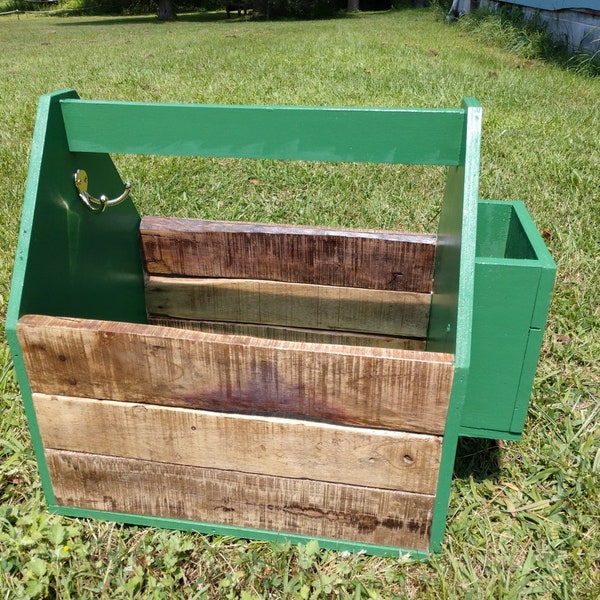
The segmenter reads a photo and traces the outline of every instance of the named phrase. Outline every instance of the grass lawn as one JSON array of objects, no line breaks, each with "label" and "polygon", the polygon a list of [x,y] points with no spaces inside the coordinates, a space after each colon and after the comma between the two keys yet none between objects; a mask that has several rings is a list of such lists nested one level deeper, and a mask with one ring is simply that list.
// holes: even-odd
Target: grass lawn
[{"label": "grass lawn", "polygon": [[[72,87],[85,99],[235,103],[455,107],[463,96],[475,96],[484,107],[481,198],[523,199],[558,264],[557,283],[523,440],[500,445],[464,439],[459,450],[444,551],[427,563],[326,552],[311,543],[298,547],[55,517],[46,512],[23,411],[4,336],[0,349],[0,598],[103,598],[571,598],[596,600],[600,595],[600,274],[600,80],[513,53],[462,28],[450,26],[432,10],[404,10],[313,22],[251,22],[210,14],[182,16],[177,22],[160,24],[150,17],[106,18],[15,15],[0,17],[0,218],[0,322],[4,322],[37,101],[42,93]],[[132,180],[141,213],[199,217],[418,230],[433,229],[444,175],[437,169],[284,164],[265,162],[116,157],[123,177]]]}]

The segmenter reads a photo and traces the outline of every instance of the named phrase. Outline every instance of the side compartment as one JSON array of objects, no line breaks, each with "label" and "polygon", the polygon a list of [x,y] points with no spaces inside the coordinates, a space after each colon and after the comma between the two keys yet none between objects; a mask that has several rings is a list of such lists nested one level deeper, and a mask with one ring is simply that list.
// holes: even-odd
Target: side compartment
[{"label": "side compartment", "polygon": [[480,201],[475,274],[474,310],[471,367],[466,400],[461,423],[461,435],[497,439],[519,439],[522,433],[551,297],[556,267],[523,204],[519,202]]}]

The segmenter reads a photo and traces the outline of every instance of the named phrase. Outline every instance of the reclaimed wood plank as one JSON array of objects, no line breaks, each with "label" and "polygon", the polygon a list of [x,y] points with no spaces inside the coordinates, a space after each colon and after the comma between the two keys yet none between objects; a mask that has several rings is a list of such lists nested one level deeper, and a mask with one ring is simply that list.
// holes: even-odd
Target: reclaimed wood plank
[{"label": "reclaimed wood plank", "polygon": [[149,313],[185,319],[211,320],[380,334],[396,336],[426,337],[429,317],[430,294],[303,284],[261,280],[163,277],[150,276],[146,282],[146,304]]},{"label": "reclaimed wood plank", "polygon": [[227,322],[180,319],[150,314],[147,319],[150,324],[221,334],[243,336],[250,336],[262,338],[321,344],[332,344],[414,350],[425,351],[425,338],[409,338],[381,335],[371,335],[360,333],[355,333],[275,326],[258,325],[245,323],[231,323]]},{"label": "reclaimed wood plank", "polygon": [[34,315],[26,315],[19,320],[17,330],[32,391],[58,395],[116,399],[131,402],[248,413],[276,414],[348,424],[436,434],[443,434],[454,370],[452,355],[405,350],[305,343],[204,333],[196,331],[127,323]]},{"label": "reclaimed wood plank", "polygon": [[170,463],[348,484],[429,494],[435,494],[441,450],[441,437],[421,434],[342,426],[301,420],[185,409],[133,403],[49,395],[34,393],[33,400],[44,447]]},{"label": "reclaimed wood plank", "polygon": [[140,225],[141,246],[146,270],[152,275],[254,279],[424,293],[431,293],[436,236],[428,235],[251,223],[243,223],[155,217],[144,217]]},{"label": "reclaimed wood plank", "polygon": [[125,513],[139,514],[274,531],[285,533],[345,540],[427,551],[434,496],[315,481],[276,477],[216,469],[210,469],[48,449],[46,454],[56,500],[62,505]]}]

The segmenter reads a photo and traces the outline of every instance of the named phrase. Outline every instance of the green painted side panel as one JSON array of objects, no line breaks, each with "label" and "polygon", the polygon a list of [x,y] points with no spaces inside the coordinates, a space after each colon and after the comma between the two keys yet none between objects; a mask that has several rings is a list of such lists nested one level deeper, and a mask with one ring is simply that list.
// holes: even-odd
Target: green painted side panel
[{"label": "green painted side panel", "polygon": [[473,428],[495,429],[501,431],[510,432],[522,367],[529,336],[532,312],[538,290],[539,269],[535,264],[527,266],[516,264],[514,260],[506,261],[513,264],[500,264],[490,259],[476,259],[474,302],[475,306],[473,326],[471,369],[467,390],[467,396],[461,421],[462,425]]},{"label": "green painted side panel", "polygon": [[495,438],[512,439],[522,434],[553,286],[556,267],[522,202],[481,201],[479,205],[478,236],[475,278],[471,368],[461,425],[461,434],[483,437],[493,433]]},{"label": "green painted side panel", "polygon": [[504,257],[508,259],[528,260],[536,260],[537,256],[517,212],[513,209],[511,212],[511,217],[509,227],[507,234],[506,245]]},{"label": "green painted side panel", "polygon": [[462,164],[464,158],[464,111],[457,109],[437,109],[429,110],[262,106],[218,106],[82,101],[67,100],[62,103],[70,147],[74,151],[224,157],[450,165]]},{"label": "green painted side panel", "polygon": [[344,541],[327,538],[317,538],[300,535],[289,534],[273,531],[197,522],[184,520],[104,511],[53,505],[48,508],[54,513],[77,518],[94,518],[136,525],[176,529],[186,531],[194,531],[211,535],[228,536],[280,543],[288,541],[292,543],[305,543],[317,539],[320,548],[352,552],[365,552],[370,555],[381,556],[402,556],[409,555],[412,560],[427,560],[428,554],[420,551],[400,549],[400,548]]},{"label": "green painted side panel", "polygon": [[478,212],[478,228],[476,256],[486,258],[501,258],[536,259],[537,255],[530,239],[530,232],[525,229],[521,212],[515,209],[515,205],[523,203],[503,201],[480,201]]},{"label": "green painted side panel", "polygon": [[458,311],[461,269],[460,263],[463,238],[463,212],[465,172],[465,167],[451,167],[449,170],[438,228],[438,237],[434,269],[434,285],[427,342],[427,350],[437,352],[445,352],[453,354],[455,359],[455,369],[444,435],[430,540],[430,549],[434,552],[440,552],[445,529],[458,436],[457,423],[462,412],[465,384],[468,374],[468,363],[464,366],[465,356],[462,356],[463,365],[459,365],[457,361]]},{"label": "green painted side panel", "polygon": [[427,339],[427,351],[455,353],[457,332],[459,279],[461,252],[463,196],[464,192],[464,167],[451,167],[448,174],[438,229],[434,270],[434,285]]},{"label": "green painted side panel", "polygon": [[510,203],[513,207],[514,213],[522,227],[528,240],[532,247],[535,258],[541,270],[540,285],[532,317],[532,327],[542,330],[545,328],[556,275],[557,266],[546,246],[534,223],[522,202],[514,201]]},{"label": "green painted side panel", "polygon": [[21,315],[30,313],[139,322],[145,322],[146,314],[144,302],[143,281],[138,235],[140,217],[130,199],[100,214],[91,212],[78,197],[73,181],[73,174],[80,167],[88,172],[91,195],[118,196],[123,190],[123,183],[109,156],[104,154],[77,154],[69,152],[61,113],[60,98],[74,94],[68,93],[42,97],[37,126],[45,131],[36,140],[32,153],[18,249],[15,263],[10,316],[13,323]]},{"label": "green painted side panel", "polygon": [[40,100],[34,133],[6,324],[6,331],[27,417],[47,503],[54,502],[53,495],[27,377],[16,335],[16,323],[20,316],[27,313],[127,320],[143,322],[145,318],[142,275],[137,236],[139,216],[130,201],[102,215],[92,214],[79,200],[73,184],[73,173],[78,168],[85,168],[92,177],[97,176],[106,187],[104,193],[111,194],[122,188],[122,183],[108,155],[72,155],[68,150],[59,99],[78,97],[74,92],[68,91],[43,96]]},{"label": "green painted side panel", "polygon": [[[476,257],[504,257],[506,250],[506,242],[511,221],[513,210],[510,204],[505,202],[497,203],[493,203],[486,201],[480,201],[478,208],[478,230],[476,252]],[[485,231],[485,235],[482,235],[482,231]]]}]

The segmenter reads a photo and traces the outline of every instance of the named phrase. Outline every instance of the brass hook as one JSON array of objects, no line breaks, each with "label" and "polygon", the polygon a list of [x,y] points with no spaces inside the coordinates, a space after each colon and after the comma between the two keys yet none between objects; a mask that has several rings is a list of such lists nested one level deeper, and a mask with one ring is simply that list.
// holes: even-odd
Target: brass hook
[{"label": "brass hook", "polygon": [[94,212],[102,213],[108,206],[117,205],[127,198],[130,192],[131,185],[129,182],[125,182],[125,190],[121,195],[113,199],[109,199],[106,195],[101,195],[99,199],[92,196],[88,193],[88,177],[86,171],[82,169],[78,169],[74,175],[74,182],[80,198],[88,208]]}]

